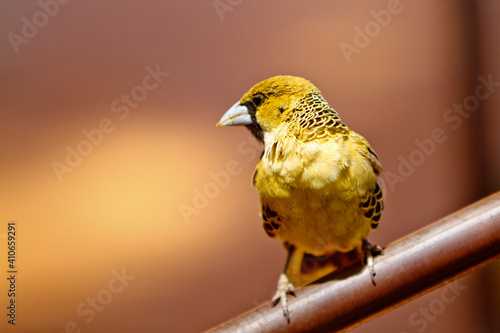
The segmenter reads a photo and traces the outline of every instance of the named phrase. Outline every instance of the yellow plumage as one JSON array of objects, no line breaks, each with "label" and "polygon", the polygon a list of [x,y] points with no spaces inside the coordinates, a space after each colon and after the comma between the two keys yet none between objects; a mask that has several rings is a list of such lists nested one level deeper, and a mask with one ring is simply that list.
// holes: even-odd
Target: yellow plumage
[{"label": "yellow plumage", "polygon": [[304,270],[303,263],[305,255],[330,256],[336,253],[356,252],[364,259],[371,259],[371,247],[367,241],[368,233],[377,226],[383,208],[382,193],[376,177],[382,170],[378,157],[365,139],[342,123],[336,111],[330,107],[317,88],[306,79],[290,76],[276,76],[260,82],[248,91],[222,118],[218,126],[245,125],[264,145],[264,151],[253,176],[253,183],[259,191],[265,230],[268,235],[282,240],[288,252],[288,257],[284,272],[280,278],[274,301],[281,301],[285,316],[289,319],[286,298],[286,293],[293,293],[293,287],[304,285],[335,269],[336,265],[326,264],[313,271]]}]

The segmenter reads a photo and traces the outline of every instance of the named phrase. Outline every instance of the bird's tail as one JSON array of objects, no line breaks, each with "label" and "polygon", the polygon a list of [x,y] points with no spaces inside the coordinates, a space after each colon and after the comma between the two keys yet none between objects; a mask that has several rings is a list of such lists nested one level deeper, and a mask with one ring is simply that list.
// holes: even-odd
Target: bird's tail
[{"label": "bird's tail", "polygon": [[346,253],[336,251],[331,253],[320,256],[315,256],[304,252],[299,276],[296,277],[296,286],[302,286],[313,282],[335,271],[350,265],[361,259],[360,252],[356,249]]}]

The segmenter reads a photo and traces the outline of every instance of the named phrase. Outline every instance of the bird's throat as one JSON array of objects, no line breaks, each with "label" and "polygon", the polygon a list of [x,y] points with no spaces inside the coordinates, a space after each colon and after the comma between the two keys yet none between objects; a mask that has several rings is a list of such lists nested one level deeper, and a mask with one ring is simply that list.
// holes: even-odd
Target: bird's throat
[{"label": "bird's throat", "polygon": [[263,139],[264,137],[263,132],[261,128],[258,124],[254,123],[247,125],[245,125],[250,131],[257,139],[259,141],[262,143],[263,143]]}]

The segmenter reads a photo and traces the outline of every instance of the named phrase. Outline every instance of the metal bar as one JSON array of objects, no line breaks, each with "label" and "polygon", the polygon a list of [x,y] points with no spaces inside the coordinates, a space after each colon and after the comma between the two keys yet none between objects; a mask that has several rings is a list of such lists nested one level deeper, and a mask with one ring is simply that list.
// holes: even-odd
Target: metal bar
[{"label": "metal bar", "polygon": [[269,302],[208,331],[213,333],[232,332],[248,333],[253,332],[327,332],[348,330],[442,286],[500,257],[500,192],[497,193],[456,212],[389,245],[384,251],[384,255],[375,258],[376,280],[377,285],[373,286],[367,269],[358,264],[333,273],[313,284],[300,288],[296,292],[296,298],[290,297],[291,324],[287,324],[280,307],[272,308]]}]

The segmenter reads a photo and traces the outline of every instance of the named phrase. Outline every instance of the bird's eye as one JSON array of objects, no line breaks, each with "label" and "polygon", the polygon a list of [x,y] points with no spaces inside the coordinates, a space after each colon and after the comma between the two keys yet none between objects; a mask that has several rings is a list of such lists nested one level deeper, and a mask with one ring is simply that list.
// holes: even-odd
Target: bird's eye
[{"label": "bird's eye", "polygon": [[258,107],[262,104],[264,100],[264,96],[259,94],[260,95],[255,95],[252,99],[253,104],[257,107]]}]

